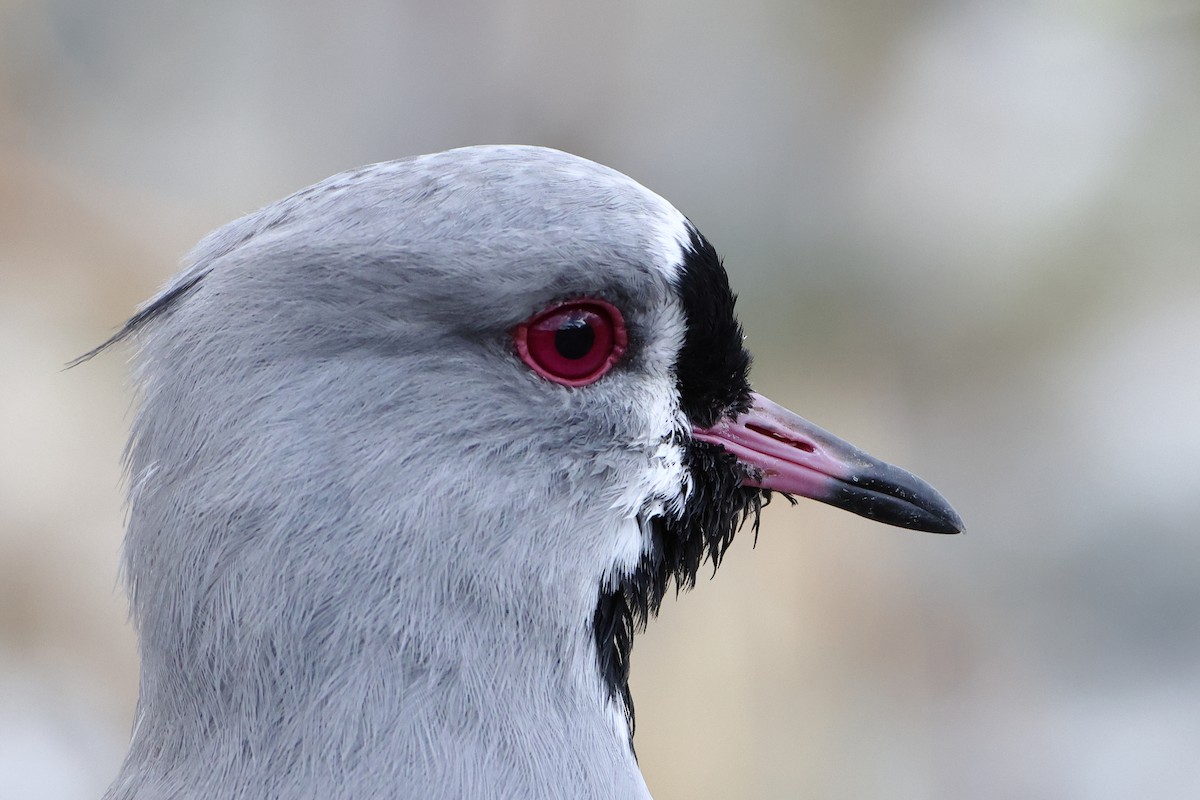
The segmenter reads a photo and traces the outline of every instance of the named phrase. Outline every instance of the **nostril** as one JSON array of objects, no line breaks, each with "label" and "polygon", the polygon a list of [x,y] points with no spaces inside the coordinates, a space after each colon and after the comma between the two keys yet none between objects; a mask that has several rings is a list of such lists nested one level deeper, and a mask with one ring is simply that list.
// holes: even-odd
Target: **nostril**
[{"label": "nostril", "polygon": [[749,422],[744,425],[749,430],[784,443],[791,447],[795,448],[808,453],[815,453],[815,446],[809,442],[797,440],[787,436],[777,431]]}]

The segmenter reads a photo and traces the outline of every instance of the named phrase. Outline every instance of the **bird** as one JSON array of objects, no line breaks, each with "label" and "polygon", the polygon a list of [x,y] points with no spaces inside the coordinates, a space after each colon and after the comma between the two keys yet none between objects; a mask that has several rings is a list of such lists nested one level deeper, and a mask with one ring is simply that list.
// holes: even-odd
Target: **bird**
[{"label": "bird", "polygon": [[960,533],[962,519],[931,485],[848,444],[752,390],[745,339],[724,262],[694,224],[667,201],[620,172],[562,151],[532,146],[471,146],[367,166],[334,176],[215,230],[193,249],[174,278],[85,360],[120,341],[132,342],[137,405],[126,453],[128,517],[122,567],[140,654],[139,697],[127,756],[104,798],[479,798],[625,800],[651,797],[633,747],[634,706],[629,687],[631,644],[670,592],[691,587],[704,564],[716,569],[736,533],[775,495],[811,498],[887,524],[936,533]]}]

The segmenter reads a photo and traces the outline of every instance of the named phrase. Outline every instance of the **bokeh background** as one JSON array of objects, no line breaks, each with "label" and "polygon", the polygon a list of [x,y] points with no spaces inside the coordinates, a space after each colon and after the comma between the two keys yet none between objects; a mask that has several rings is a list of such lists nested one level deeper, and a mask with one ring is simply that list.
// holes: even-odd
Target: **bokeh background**
[{"label": "bokeh background", "polygon": [[136,701],[136,652],[117,578],[122,516],[119,460],[130,403],[124,350],[66,372],[61,366],[102,339],[169,276],[180,257],[210,228],[345,167],[473,142],[551,144],[617,167],[670,199],[718,244],[740,295],[759,390],[880,456],[924,475],[958,506],[970,530],[955,538],[896,531],[810,503],[769,508],[757,544],[745,533],[716,577],[668,607],[633,651],[639,756],[659,800],[717,798],[1200,798],[1200,5],[1166,0],[978,2],[797,0],[560,2],[556,0],[157,3],[153,0],[1,0],[0,5],[0,798],[96,799],[116,771]]}]

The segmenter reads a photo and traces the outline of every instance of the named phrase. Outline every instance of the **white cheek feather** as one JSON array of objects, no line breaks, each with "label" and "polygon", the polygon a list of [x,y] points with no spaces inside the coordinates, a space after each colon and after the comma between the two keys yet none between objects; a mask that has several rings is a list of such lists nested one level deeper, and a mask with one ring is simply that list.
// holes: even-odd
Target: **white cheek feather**
[{"label": "white cheek feather", "polygon": [[685,315],[678,302],[672,296],[652,315],[657,324],[649,336],[642,358],[648,381],[640,406],[642,436],[633,444],[647,454],[647,468],[632,476],[611,504],[623,522],[618,534],[613,569],[616,574],[632,572],[649,544],[643,525],[644,520],[664,513],[679,512],[692,487],[690,476],[684,464],[684,442],[690,434],[690,424],[681,409],[674,372],[674,365],[685,335]]}]

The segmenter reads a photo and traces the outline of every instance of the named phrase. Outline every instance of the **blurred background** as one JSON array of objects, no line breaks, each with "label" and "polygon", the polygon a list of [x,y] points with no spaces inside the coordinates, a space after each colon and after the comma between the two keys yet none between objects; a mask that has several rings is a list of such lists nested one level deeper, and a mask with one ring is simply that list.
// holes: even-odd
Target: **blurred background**
[{"label": "blurred background", "polygon": [[967,536],[943,537],[892,530],[812,503],[769,508],[757,544],[743,534],[718,576],[667,607],[633,652],[639,757],[658,800],[718,798],[1200,798],[1200,46],[1200,4],[1165,0],[978,2],[800,0],[557,2],[305,2],[0,0],[0,798],[97,799],[122,758],[136,697],[136,652],[117,575],[123,521],[119,461],[131,400],[122,349],[66,373],[63,364],[103,339],[170,275],[181,256],[209,229],[345,167],[472,143],[517,142],[556,146],[616,167],[670,199],[718,245],[740,295],[758,389],[844,437],[931,480],[963,514]]}]

